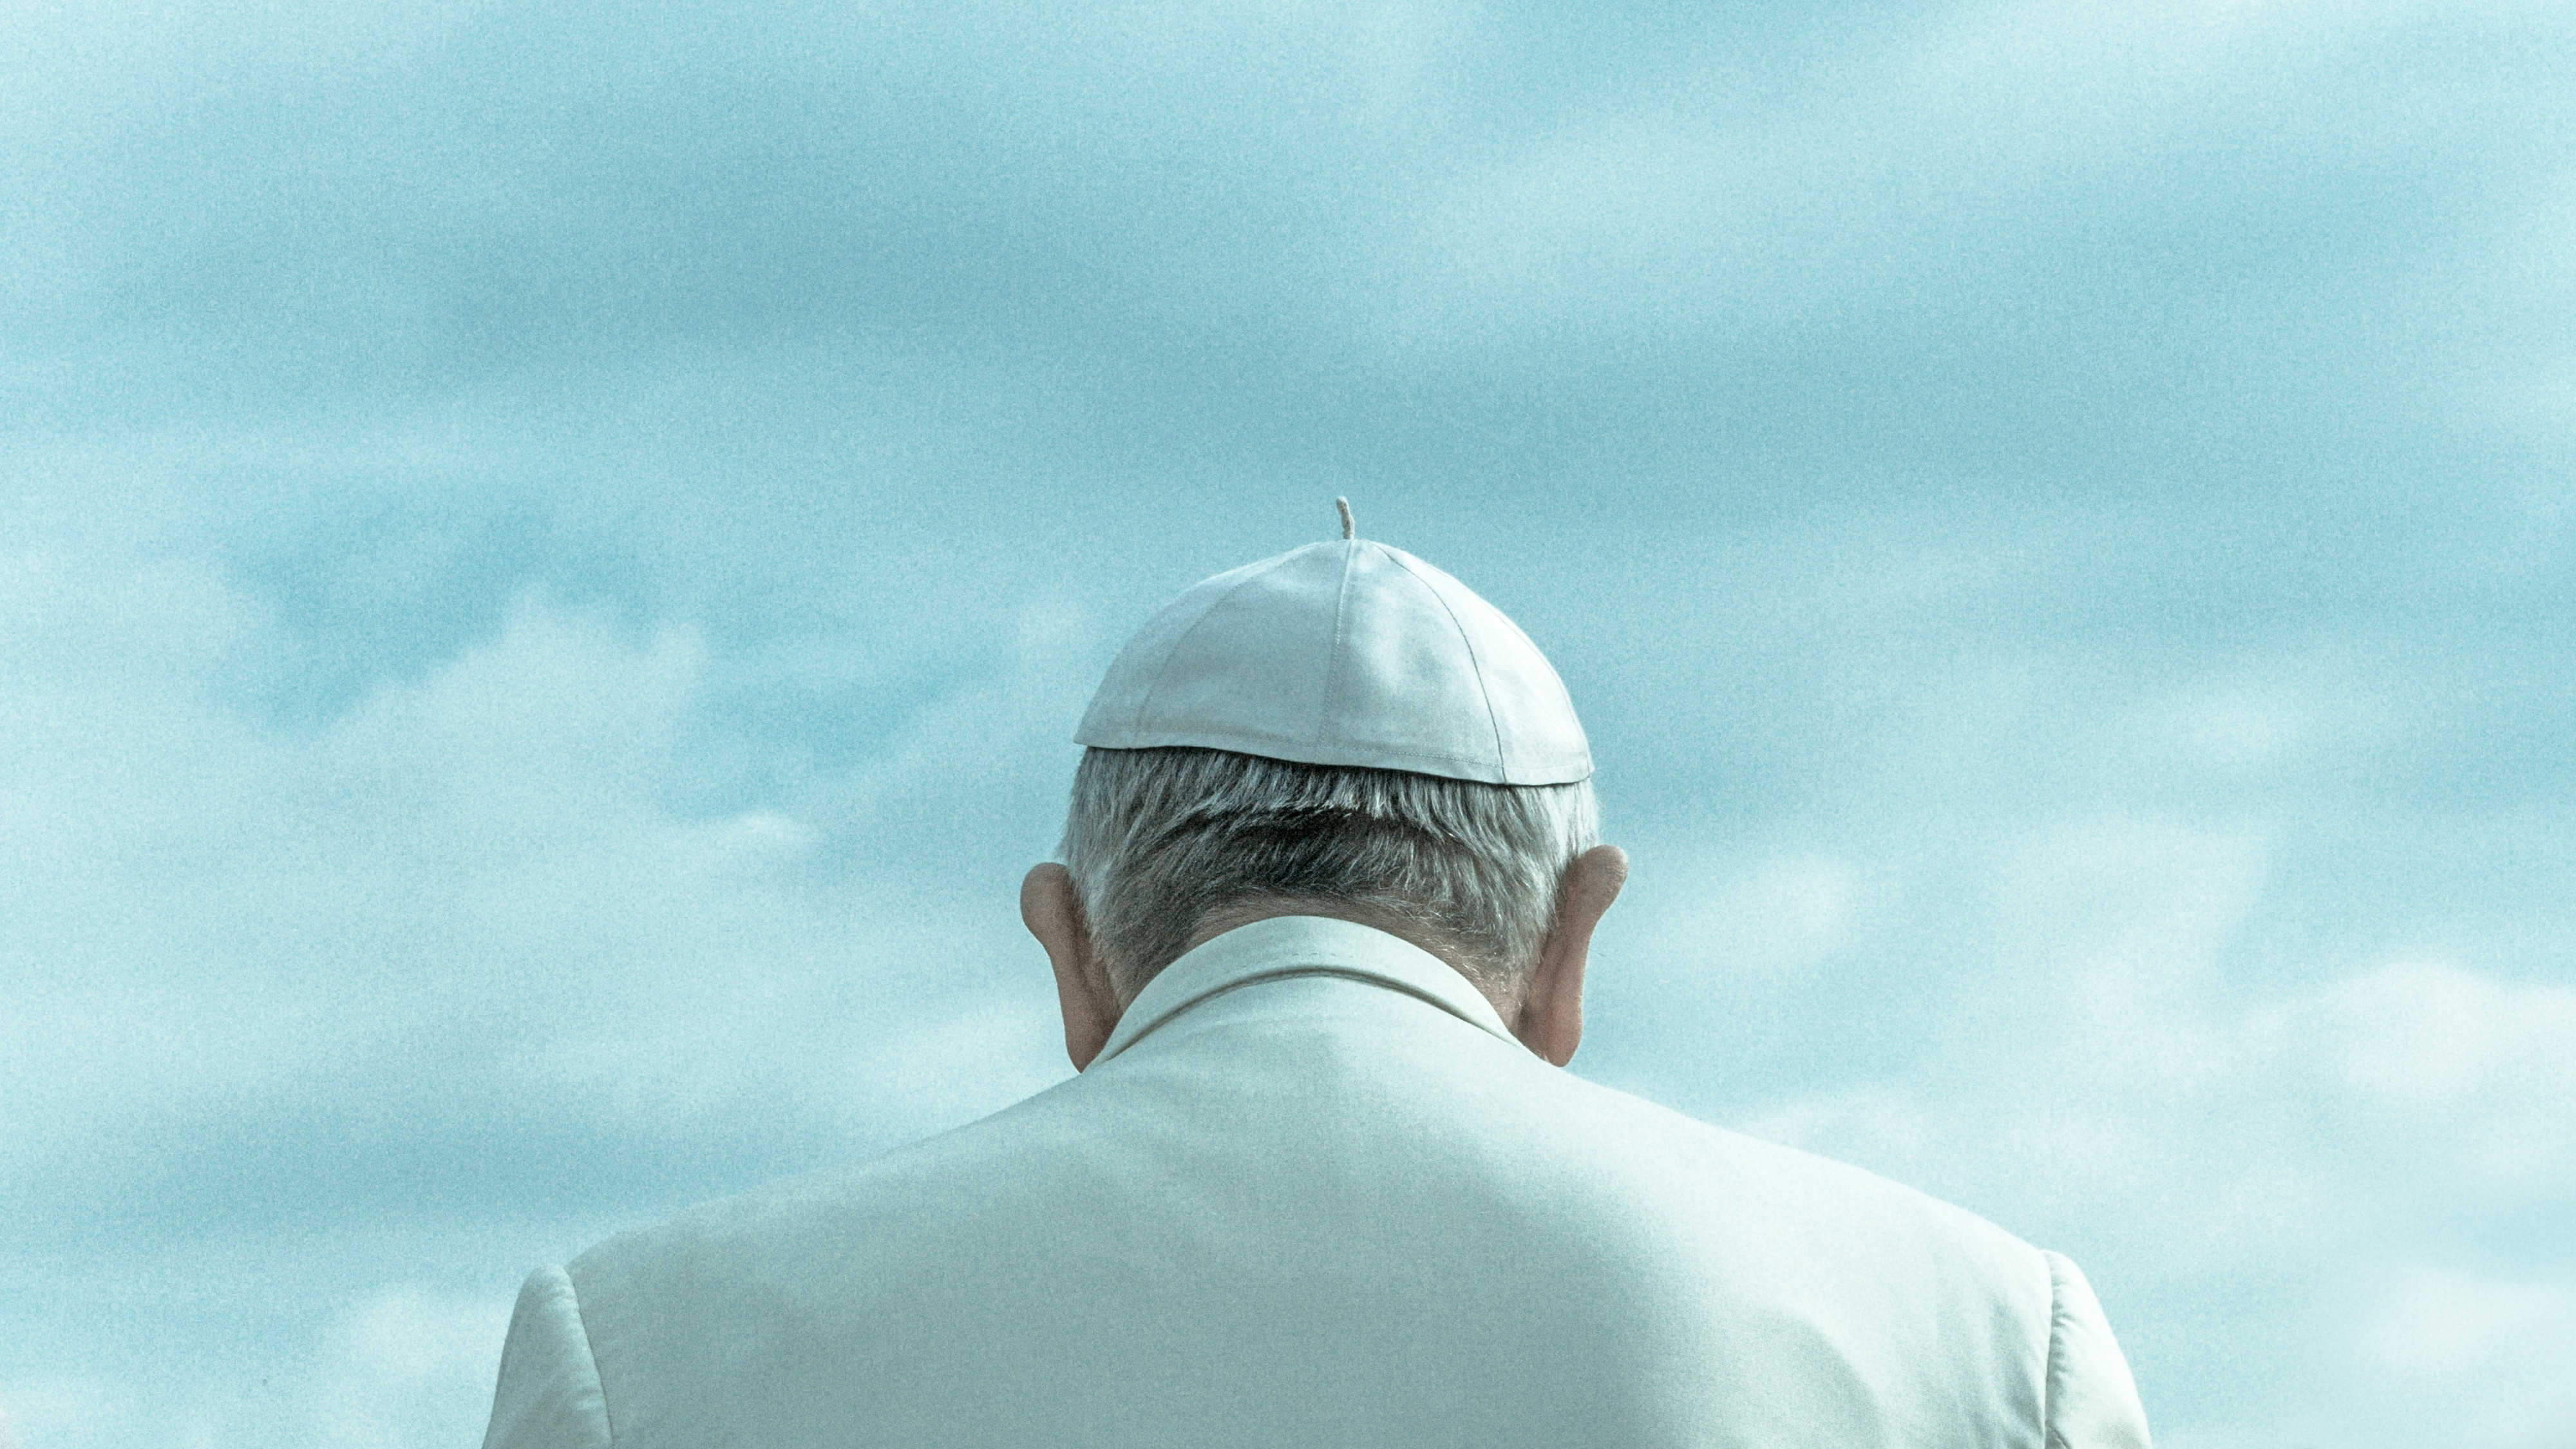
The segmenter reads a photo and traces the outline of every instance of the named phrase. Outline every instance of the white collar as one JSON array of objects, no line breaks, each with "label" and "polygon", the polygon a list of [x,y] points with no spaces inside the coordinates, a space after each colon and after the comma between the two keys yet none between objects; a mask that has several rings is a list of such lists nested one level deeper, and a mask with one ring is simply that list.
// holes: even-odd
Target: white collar
[{"label": "white collar", "polygon": [[1170,1019],[1214,995],[1263,979],[1304,975],[1336,975],[1369,981],[1416,997],[1506,1041],[1517,1042],[1483,994],[1456,969],[1427,952],[1385,931],[1335,918],[1312,916],[1282,916],[1261,919],[1221,934],[1184,954],[1155,976],[1123,1014],[1092,1065],[1107,1061]]}]

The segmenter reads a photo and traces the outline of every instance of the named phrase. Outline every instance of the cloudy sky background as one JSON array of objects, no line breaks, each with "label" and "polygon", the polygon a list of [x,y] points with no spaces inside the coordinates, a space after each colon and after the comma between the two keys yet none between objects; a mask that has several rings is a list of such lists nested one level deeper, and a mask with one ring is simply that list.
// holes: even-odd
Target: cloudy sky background
[{"label": "cloudy sky background", "polygon": [[1126,631],[1191,580],[1331,533],[1330,496],[1511,612],[1556,659],[1592,731],[1608,823],[1637,870],[1599,945],[1583,1074],[1925,1187],[2087,1266],[2167,1446],[2576,1445],[2576,533],[2576,12],[2543,3],[1966,4],[1918,7],[1217,4],[1197,7],[100,3],[0,16],[0,939],[0,1420],[19,1448],[475,1443],[511,1297],[526,1270],[685,1205],[969,1121],[1065,1074],[1043,959],[1015,925],[1017,875],[1052,847],[1081,703]]}]

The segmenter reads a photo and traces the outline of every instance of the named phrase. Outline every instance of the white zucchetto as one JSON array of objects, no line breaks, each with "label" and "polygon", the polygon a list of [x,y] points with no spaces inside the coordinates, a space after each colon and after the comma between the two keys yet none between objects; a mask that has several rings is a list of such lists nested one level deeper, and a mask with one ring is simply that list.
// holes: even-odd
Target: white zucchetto
[{"label": "white zucchetto", "polygon": [[1352,537],[1345,512],[1345,539],[1306,546],[1208,578],[1182,593],[1138,630],[1113,663],[1074,736],[1083,745],[1110,750],[1192,745],[1308,764],[1383,768],[1500,785],[1572,784],[1592,773],[1588,744],[1562,682],[1540,651],[1506,616],[1451,576],[1400,549]]}]

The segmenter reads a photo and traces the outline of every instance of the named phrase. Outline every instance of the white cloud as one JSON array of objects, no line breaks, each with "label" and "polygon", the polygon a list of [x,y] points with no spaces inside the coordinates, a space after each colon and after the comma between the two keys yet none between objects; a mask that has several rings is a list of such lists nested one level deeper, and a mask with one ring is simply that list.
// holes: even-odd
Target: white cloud
[{"label": "white cloud", "polygon": [[[2417,1265],[2389,1275],[2381,1266],[2394,1243],[2429,1244],[2424,1225],[2466,1212],[2465,1223],[2555,1211],[2576,1182],[2576,986],[2509,979],[2452,962],[2394,958],[2266,998],[2242,1000],[2217,973],[2264,880],[2264,851],[2247,840],[2171,827],[2052,832],[2015,854],[2003,876],[2022,928],[1999,940],[2007,1032],[1984,1049],[1952,1048],[1910,1072],[1796,1098],[1740,1123],[1752,1133],[1853,1161],[1973,1207],[2042,1244],[2121,1243],[2123,1285],[2166,1304],[2282,1276],[2320,1287],[2275,1307],[2272,1332],[2350,1343],[2345,1365],[2368,1407],[2316,1406],[2332,1437],[2371,1443],[2479,1397],[2495,1412],[2447,1442],[2532,1446],[2572,1423],[2562,1381],[2575,1303],[2563,1281]],[[2567,1271],[2563,1245],[2526,1243],[2556,1275]]]},{"label": "white cloud", "polygon": [[513,1307],[507,1300],[459,1298],[404,1284],[386,1288],[355,1306],[333,1327],[321,1358],[312,1367],[304,1408],[311,1429],[304,1442],[318,1449],[447,1449],[478,1442],[489,1412],[498,1355]]},{"label": "white cloud", "polygon": [[2378,1139],[2393,1172],[2431,1172],[2441,1189],[2503,1202],[2568,1185],[2576,1155],[2576,1016],[2576,987],[2502,980],[2451,963],[2402,960],[2351,976],[2315,994],[2263,1012],[2246,1030],[2250,1055],[2295,1065],[2301,1084],[2349,1112],[2349,1131]]},{"label": "white cloud", "polygon": [[[515,886],[568,856],[649,835],[670,740],[688,704],[694,647],[676,636],[631,646],[594,621],[528,601],[503,637],[417,684],[384,689],[316,736],[264,728],[227,699],[226,668],[264,646],[257,613],[209,573],[148,565],[84,580],[69,607],[29,611],[14,634],[21,688],[0,705],[0,789],[9,792],[8,877],[0,889],[0,970],[40,1024],[35,1053],[13,1054],[11,1091],[86,1118],[96,1106],[257,1076],[366,1021],[338,1008],[352,980],[435,990],[440,976],[496,986],[526,948],[480,959],[442,952],[442,944],[477,942]],[[56,563],[20,561],[19,597],[73,572]],[[193,628],[171,628],[150,605],[185,591]],[[679,884],[667,879],[638,888],[647,897]]]},{"label": "white cloud", "polygon": [[0,1384],[0,1449],[109,1449],[114,1446],[146,1442],[145,1415],[132,1386],[100,1376],[49,1375],[14,1379]]},{"label": "white cloud", "polygon": [[[517,1125],[594,1141],[612,1158],[737,1139],[815,1165],[992,1112],[1065,1075],[1041,960],[1017,935],[1014,875],[953,880],[954,832],[1017,834],[1028,798],[1054,809],[1052,702],[1095,641],[1080,610],[1043,605],[1003,623],[1018,643],[1000,678],[972,680],[900,724],[875,760],[711,816],[686,808],[711,671],[708,648],[688,629],[627,630],[601,613],[524,595],[496,634],[415,678],[386,680],[337,717],[306,727],[266,722],[233,684],[282,642],[272,619],[218,570],[105,547],[0,560],[0,925],[0,995],[11,1001],[13,1049],[0,1055],[0,1186],[37,1185],[53,1253],[149,1253],[168,1231],[265,1241],[277,1216],[364,1235],[345,1215],[409,1211],[377,1185],[341,1203],[262,1184],[263,1152],[370,1153],[363,1175],[452,1174],[400,1161],[410,1140],[479,1142],[479,1180],[431,1187],[488,1195],[495,1219],[528,1214],[564,1183],[513,1181],[503,1133]],[[0,1417],[23,1449],[251,1442],[376,1445],[472,1443],[487,1405],[508,1303],[398,1284],[337,1315],[305,1369],[269,1391],[183,1367],[145,1389],[104,1374],[25,1376],[0,1386]],[[39,1342],[54,1364],[91,1362],[98,1344]],[[292,1317],[271,1320],[268,1360],[296,1352]],[[1025,959],[1024,991],[996,982],[994,963]],[[342,1174],[308,1161],[276,1166],[321,1185]],[[226,1185],[201,1196],[193,1175],[208,1168]]]},{"label": "white cloud", "polygon": [[2576,1439],[2576,1315],[2576,1285],[2562,1278],[2513,1277],[2412,1262],[2375,1284],[2343,1344],[2353,1379],[2371,1405],[2420,1423],[2428,1441],[2512,1449],[2556,1449]]},{"label": "white cloud", "polygon": [[[997,1002],[983,961],[1018,959],[1015,878],[951,880],[963,843],[988,853],[1059,789],[1032,704],[1063,696],[1092,627],[1076,610],[1037,607],[1016,622],[1017,663],[915,713],[872,760],[757,806],[702,819],[686,810],[710,671],[707,646],[682,627],[630,633],[603,615],[524,595],[497,634],[416,679],[388,681],[318,728],[271,726],[247,710],[233,677],[279,643],[265,614],[215,570],[110,552],[0,560],[0,601],[14,621],[0,642],[0,819],[0,978],[26,1039],[0,1063],[0,1092],[19,1107],[0,1128],[0,1154],[65,1153],[95,1164],[99,1134],[161,1136],[221,1105],[251,1121],[307,1110],[382,1112],[415,1098],[478,1113],[498,1094],[628,1132],[694,1134],[743,1118],[853,1129],[852,1083],[873,1082],[868,1142],[908,1125],[942,1125],[997,1084],[1042,1085],[1052,1069],[1010,1070],[1030,1033],[955,1033],[969,1011],[1006,1023],[1046,996],[1042,967]],[[891,1063],[885,1052],[910,1021],[941,1039],[935,1065]]]},{"label": "white cloud", "polygon": [[2163,760],[2226,772],[2248,774],[2279,766],[2311,743],[2316,732],[2317,708],[2294,691],[2268,683],[2202,685],[2157,702],[2131,723],[2136,755],[2148,761]]},{"label": "white cloud", "polygon": [[2576,1363],[2576,1292],[2561,1284],[2491,1277],[2416,1265],[2395,1276],[2380,1296],[2376,1312],[2363,1321],[2353,1346],[2369,1371],[2415,1377],[2439,1377],[2470,1370],[2489,1372],[2514,1359]]},{"label": "white cloud", "polygon": [[[1904,1179],[1990,1200],[2045,1201],[2022,1193],[2033,1178],[2054,1181],[2084,1208],[2164,1214],[2177,1197],[2263,1217],[2349,1189],[2380,1212],[2440,1191],[2496,1202],[2567,1187],[2576,1152],[2576,1056],[2576,988],[2503,979],[2451,963],[2399,959],[2348,973],[2323,985],[2246,1005],[2228,1005],[2212,976],[2213,962],[2252,900],[2255,855],[2228,839],[2154,830],[2133,836],[2059,836],[2024,857],[2016,873],[2023,899],[2052,898],[2054,908],[2006,946],[2028,955],[1998,962],[1998,979],[2065,989],[2013,990],[2016,1035],[1988,1051],[1946,1054],[1919,1079],[1898,1078],[1785,1102],[1750,1122],[1751,1131],[1873,1164]],[[2249,1254],[2273,1251],[2259,1225],[2246,1237],[2214,1236]]]},{"label": "white cloud", "polygon": [[[1528,147],[1499,157],[1390,226],[1378,259],[1406,303],[1362,318],[1362,332],[1390,356],[1441,355],[1531,337],[1621,345],[1723,325],[1748,338],[1779,330],[1806,338],[1865,323],[1883,333],[1912,302],[1950,292],[1973,270],[2015,287],[2014,265],[2050,226],[2080,234],[2159,205],[2174,159],[2237,127],[2269,134],[2313,124],[2297,112],[2346,93],[2348,57],[2446,13],[2430,1],[2078,5],[2029,0],[1915,12],[1871,30],[1839,29],[1851,44],[1751,58],[1730,47],[1680,51],[1662,73],[1600,101]],[[2298,133],[2305,154],[2343,149],[2358,155],[2446,118],[2445,98],[2432,82],[2401,74],[2371,101],[2379,126]]]},{"label": "white cloud", "polygon": [[2041,830],[2005,850],[1993,874],[1990,900],[1996,957],[1986,970],[2013,983],[2024,1002],[2046,1008],[2052,1026],[2125,1042],[2124,1059],[2141,1044],[2139,1034],[2164,1030],[2202,998],[2219,952],[2258,900],[2270,869],[2270,844],[2259,831],[2218,831],[2153,820],[2111,819]]},{"label": "white cloud", "polygon": [[1850,868],[1835,860],[1785,856],[1749,862],[1725,859],[1661,866],[1657,917],[1645,927],[1651,946],[1635,954],[1653,963],[1651,970],[1729,979],[1795,976],[1813,967],[1845,940],[1858,888]]}]

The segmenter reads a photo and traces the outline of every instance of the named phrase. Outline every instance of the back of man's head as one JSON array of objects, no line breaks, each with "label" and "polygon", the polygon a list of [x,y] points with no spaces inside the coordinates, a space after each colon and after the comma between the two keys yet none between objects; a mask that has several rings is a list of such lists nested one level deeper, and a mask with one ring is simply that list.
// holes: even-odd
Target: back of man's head
[{"label": "back of man's head", "polygon": [[1589,779],[1542,785],[1493,784],[1390,769],[1301,763],[1209,748],[1088,749],[1075,777],[1061,851],[1081,899],[1095,948],[1123,1004],[1192,945],[1240,921],[1302,907],[1357,919],[1404,936],[1452,963],[1511,1019],[1553,917],[1566,864],[1597,842],[1596,808]]},{"label": "back of man's head", "polygon": [[[1563,683],[1536,645],[1499,610],[1445,572],[1402,550],[1360,537],[1345,504],[1342,539],[1303,547],[1201,580],[1157,611],[1120,651],[1075,732],[1088,751],[1076,775],[1062,846],[1063,879],[1036,870],[1024,888],[1023,916],[1049,949],[1067,994],[1068,1049],[1079,1063],[1156,975],[1199,943],[1263,916],[1336,915],[1401,936],[1460,970],[1510,1022],[1547,986],[1542,968],[1570,886],[1590,917],[1613,895],[1625,861],[1568,869],[1597,843],[1589,746]],[[1557,1043],[1561,1055],[1574,1038],[1570,1007]]]}]

